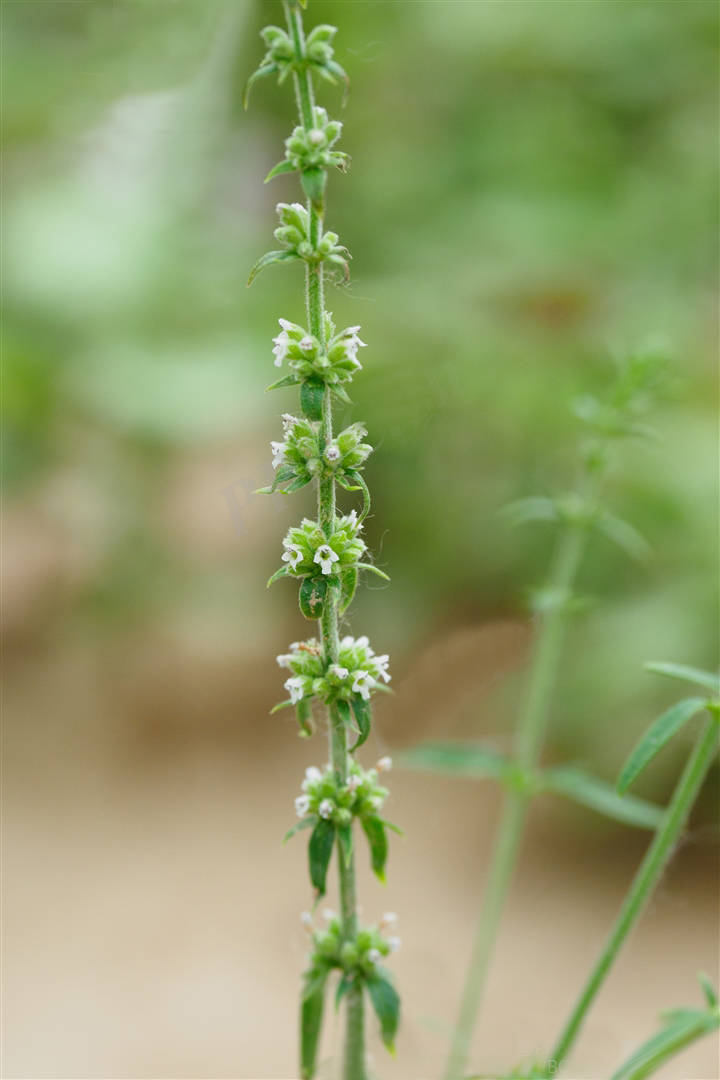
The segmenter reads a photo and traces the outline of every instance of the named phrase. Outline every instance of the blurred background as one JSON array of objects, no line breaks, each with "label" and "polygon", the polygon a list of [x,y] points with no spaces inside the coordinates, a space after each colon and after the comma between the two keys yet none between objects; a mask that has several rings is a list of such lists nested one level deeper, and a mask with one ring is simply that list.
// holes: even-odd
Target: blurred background
[{"label": "blurred background", "polygon": [[[312,495],[252,496],[271,476],[269,440],[278,437],[280,413],[297,408],[293,391],[262,392],[275,375],[270,349],[279,316],[302,322],[302,272],[273,267],[246,291],[248,268],[271,245],[275,202],[298,198],[294,176],[261,184],[294,120],[289,88],[259,83],[244,115],[241,88],[263,53],[258,28],[283,21],[279,2],[10,0],[3,5],[4,417],[5,867],[4,1075],[10,1078],[293,1078],[297,997],[306,944],[298,914],[311,903],[303,838],[281,847],[305,765],[325,761],[324,737],[299,742],[293,721],[267,711],[283,694],[274,656],[307,631],[290,585],[264,590],[287,526],[312,508]],[[716,666],[716,318],[717,5],[707,0],[311,2],[306,21],[338,23],[337,56],[353,81],[341,145],[354,158],[348,178],[330,177],[328,222],[354,254],[352,283],[327,295],[338,325],[362,324],[364,370],[341,421],[366,420],[376,450],[365,472],[375,499],[366,537],[393,585],[367,583],[353,608],[352,627],[391,655],[396,697],[381,701],[364,761],[431,737],[487,737],[504,746],[515,720],[529,641],[526,588],[543,580],[553,537],[543,525],[509,533],[496,512],[510,499],[572,486],[579,432],[570,401],[611,381],[614,354],[650,341],[673,358],[672,386],[654,417],[658,443],[624,445],[608,482],[608,503],[645,533],[656,554],[640,569],[601,539],[592,541],[580,588],[596,601],[573,625],[553,716],[548,758],[581,763],[610,780],[642,728],[683,689],[641,671],[646,658]],[[496,957],[473,1063],[489,1075],[548,1050],[649,838],[546,797],[538,801]],[[385,890],[362,867],[361,894],[366,920],[396,909],[405,946],[393,964],[405,1001],[396,1061],[370,1036],[377,1076],[406,1080],[438,1076],[454,1016],[499,799],[492,784],[396,772],[388,814],[408,835],[394,842]],[[713,775],[671,869],[591,1014],[569,1071],[576,1078],[604,1077],[654,1028],[659,1010],[698,1003],[697,968],[717,977],[717,775]],[[718,1047],[707,1039],[664,1070],[664,1080],[717,1080]],[[694,732],[664,752],[637,790],[665,801]],[[337,1032],[331,1019],[323,1046],[323,1076],[332,1077]],[[319,99],[337,116],[341,92],[323,84]]]}]

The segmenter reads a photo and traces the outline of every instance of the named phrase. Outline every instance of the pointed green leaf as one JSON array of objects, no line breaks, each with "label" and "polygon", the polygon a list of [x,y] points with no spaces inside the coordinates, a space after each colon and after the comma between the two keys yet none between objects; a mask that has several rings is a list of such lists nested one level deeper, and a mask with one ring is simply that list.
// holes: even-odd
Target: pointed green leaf
[{"label": "pointed green leaf", "polygon": [[283,709],[294,706],[294,704],[291,700],[287,700],[278,703],[272,707],[270,711],[270,715],[272,715]]},{"label": "pointed green leaf", "polygon": [[359,736],[352,749],[354,752],[367,741],[371,728],[371,712],[370,703],[364,700],[361,696],[355,695],[351,700],[352,710],[356,720],[359,732]]},{"label": "pointed green leaf", "polygon": [[299,605],[302,613],[307,619],[316,620],[321,617],[328,586],[327,580],[321,577],[305,577],[302,582],[299,593]]},{"label": "pointed green leaf", "polygon": [[282,487],[278,486],[281,494],[288,495],[302,489],[310,483],[313,478],[308,475],[304,476],[297,476],[290,482],[282,485]]},{"label": "pointed green leaf", "polygon": [[322,210],[323,199],[326,179],[326,173],[324,169],[318,168],[310,168],[302,171],[300,175],[301,185],[305,193],[312,203],[314,208],[317,210]]},{"label": "pointed green leaf", "polygon": [[351,731],[358,731],[356,729],[348,702],[341,699],[338,699],[334,704],[334,709],[345,727]]},{"label": "pointed green leaf", "polygon": [[317,1052],[324,1008],[324,996],[328,972],[327,968],[320,973],[314,973],[308,978],[301,1000],[300,1032],[301,1052],[301,1072],[302,1080],[312,1080],[315,1074]]},{"label": "pointed green leaf", "polygon": [[341,585],[341,594],[339,608],[339,614],[343,614],[349,606],[352,601],[356,590],[358,578],[358,573],[356,567],[351,567],[341,573],[340,577]]},{"label": "pointed green leaf", "polygon": [[699,698],[689,698],[675,704],[659,717],[643,735],[621,770],[617,783],[617,789],[623,794],[638,776],[654,758],[657,754],[688,721],[705,707],[706,702]]},{"label": "pointed green leaf", "polygon": [[405,834],[403,829],[395,824],[390,822],[385,819],[379,818],[379,819],[386,828],[389,829],[399,836],[404,837]]},{"label": "pointed green leaf", "polygon": [[344,84],[342,103],[342,107],[346,106],[349,92],[350,81],[348,76],[344,69],[335,61],[331,59],[327,61],[325,66],[328,72],[336,76],[342,80]]},{"label": "pointed green leaf", "polygon": [[290,573],[289,568],[285,566],[277,570],[270,578],[267,583],[267,588],[269,588],[273,583],[281,578],[289,575]]},{"label": "pointed green leaf", "polygon": [[335,996],[335,1008],[338,1009],[344,996],[346,995],[353,986],[355,980],[343,974],[338,983]]},{"label": "pointed green leaf", "polygon": [[384,824],[381,819],[375,816],[361,818],[361,822],[369,843],[372,869],[381,882],[385,882],[385,867],[388,851],[388,842]]},{"label": "pointed green leaf", "polygon": [[370,571],[376,574],[376,575],[389,582],[391,579],[387,574],[372,564],[366,563],[358,563],[357,565],[358,569],[362,569]]},{"label": "pointed green leaf", "polygon": [[644,666],[648,671],[669,677],[693,683],[709,690],[715,697],[720,696],[720,675],[704,671],[691,666],[669,662],[648,662]]},{"label": "pointed green leaf", "polygon": [[511,763],[507,756],[489,747],[476,743],[452,742],[428,742],[406,750],[395,756],[397,765],[418,771],[425,771],[484,778],[504,779],[511,767]]},{"label": "pointed green leaf", "polygon": [[703,972],[698,972],[697,977],[709,1008],[714,1009],[718,1008],[718,995],[708,975]]},{"label": "pointed green leaf", "polygon": [[249,97],[250,91],[253,85],[262,78],[273,74],[279,70],[278,65],[273,63],[258,68],[248,79],[243,90],[242,99],[243,110],[247,110],[249,102]]},{"label": "pointed green leaf", "polygon": [[543,789],[565,796],[608,817],[632,826],[649,829],[656,829],[662,820],[664,813],[664,808],[633,796],[622,796],[609,784],[572,765],[550,769],[542,773],[540,778]]},{"label": "pointed green leaf", "polygon": [[335,385],[331,387],[331,393],[341,402],[345,404],[353,404],[351,399],[343,387],[339,385]]},{"label": "pointed green leaf", "polygon": [[693,1042],[714,1030],[720,1026],[720,1015],[708,1013],[693,1013],[688,1012],[680,1015],[657,1034],[645,1042],[613,1075],[611,1080],[643,1080],[659,1069],[661,1065]]},{"label": "pointed green leaf", "polygon": [[278,175],[286,174],[297,170],[291,161],[284,160],[274,166],[267,175],[264,181],[266,183]]},{"label": "pointed green leaf", "polygon": [[302,819],[291,827],[286,833],[283,839],[283,844],[287,843],[291,838],[299,832],[308,828],[315,826],[319,820],[317,815],[311,815]]},{"label": "pointed green leaf", "polygon": [[322,410],[325,389],[325,385],[322,380],[315,378],[310,378],[303,381],[300,391],[300,400],[302,411],[307,418],[314,421],[321,421],[323,413]]},{"label": "pointed green leaf", "polygon": [[380,973],[376,973],[366,978],[366,986],[375,1012],[380,1022],[383,1043],[390,1051],[394,1053],[394,1042],[399,1022],[400,1006],[400,1000],[397,992],[387,976]]},{"label": "pointed green leaf", "polygon": [[594,524],[610,541],[614,543],[633,559],[641,563],[646,563],[652,555],[652,550],[643,536],[629,523],[603,510],[594,520]]},{"label": "pointed green leaf", "polygon": [[351,826],[339,826],[337,830],[338,839],[340,851],[343,863],[346,868],[349,867],[352,861],[353,849],[353,835]]},{"label": "pointed green leaf", "polygon": [[296,375],[292,374],[285,376],[268,386],[265,392],[268,392],[272,390],[298,384],[300,380]]},{"label": "pointed green leaf", "polygon": [[531,496],[514,501],[502,508],[500,514],[512,528],[530,522],[538,521],[553,522],[559,520],[558,510],[553,499],[543,496]]},{"label": "pointed green leaf", "polygon": [[329,821],[321,819],[316,824],[310,839],[308,852],[309,858],[310,879],[319,896],[323,896],[325,892],[327,871],[332,852],[335,835],[334,826]]},{"label": "pointed green leaf", "polygon": [[312,705],[310,699],[302,698],[296,704],[296,715],[300,731],[301,737],[311,737],[314,732],[314,728],[312,714]]},{"label": "pointed green leaf", "polygon": [[360,489],[363,494],[363,507],[359,519],[362,523],[367,516],[370,510],[371,504],[370,492],[360,472],[356,470],[347,470],[346,475],[354,484],[356,488],[348,488],[348,490]]},{"label": "pointed green leaf", "polygon": [[251,270],[247,283],[248,288],[251,285],[259,273],[268,266],[274,263],[284,262],[301,259],[294,251],[275,250],[265,254],[256,262]]}]

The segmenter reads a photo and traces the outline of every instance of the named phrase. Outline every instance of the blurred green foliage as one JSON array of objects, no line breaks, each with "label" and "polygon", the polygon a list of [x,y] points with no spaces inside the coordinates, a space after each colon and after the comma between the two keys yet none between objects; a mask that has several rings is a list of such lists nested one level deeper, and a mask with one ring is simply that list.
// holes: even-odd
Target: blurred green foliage
[{"label": "blurred green foliage", "polygon": [[[383,3],[312,0],[308,21],[339,23],[338,58],[352,78],[340,147],[354,158],[348,179],[331,178],[328,222],[354,254],[351,286],[328,293],[338,325],[361,323],[368,344],[354,406],[343,420],[364,419],[378,448],[367,469],[376,513],[367,530],[380,565],[392,569],[394,587],[359,612],[400,647],[428,637],[439,619],[480,620],[522,609],[523,589],[543,576],[552,538],[541,526],[509,534],[496,512],[510,498],[571,487],[578,430],[569,402],[580,391],[597,392],[612,376],[610,355],[648,339],[661,342],[673,359],[677,382],[655,423],[664,437],[656,447],[626,443],[609,489],[610,504],[644,533],[657,553],[650,570],[640,570],[597,539],[582,578],[604,605],[578,625],[556,729],[577,753],[595,752],[607,716],[648,700],[640,663],[650,655],[711,666],[716,655],[713,576],[717,478],[714,457],[714,294],[716,285],[717,7],[706,0]],[[240,109],[241,87],[262,51],[256,30],[282,17],[279,3],[56,2],[4,4],[5,326],[4,350],[5,482],[12,506],[34,506],[68,472],[95,509],[92,525],[61,498],[50,513],[70,533],[96,530],[92,564],[54,614],[112,629],[128,609],[136,622],[210,610],[233,635],[227,611],[245,629],[265,602],[262,585],[275,562],[281,523],[244,503],[246,532],[235,541],[223,485],[268,482],[271,470],[262,453],[291,397],[261,394],[274,375],[270,346],[278,315],[301,321],[299,269],[272,269],[246,291],[247,269],[270,244],[275,202],[296,196],[292,177],[261,186],[292,124],[285,91],[266,83],[256,89],[248,115]],[[204,509],[230,539],[221,550],[179,540],[161,507],[186,465],[217,459]],[[337,116],[341,91],[323,87],[322,102]],[[290,521],[306,506],[301,495],[280,513]]]}]

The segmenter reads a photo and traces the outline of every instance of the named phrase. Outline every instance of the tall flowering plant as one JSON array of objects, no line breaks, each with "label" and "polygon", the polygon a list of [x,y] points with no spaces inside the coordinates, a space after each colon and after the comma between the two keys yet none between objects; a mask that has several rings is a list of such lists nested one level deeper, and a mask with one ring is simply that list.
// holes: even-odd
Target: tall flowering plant
[{"label": "tall flowering plant", "polygon": [[[286,28],[267,26],[260,32],[268,51],[246,86],[245,103],[251,86],[263,76],[277,75],[279,83],[292,79],[300,122],[285,142],[285,155],[266,178],[297,172],[306,202],[277,205],[279,223],[274,235],[280,247],[262,256],[251,271],[249,285],[260,271],[274,263],[302,263],[305,275],[304,325],[280,317],[280,331],[273,340],[274,365],[283,372],[270,389],[298,387],[300,415],[283,414],[281,438],[271,443],[274,480],[263,492],[289,494],[314,483],[317,493],[317,516],[290,528],[282,543],[278,567],[269,584],[282,578],[296,581],[302,615],[318,624],[314,635],[277,657],[279,666],[288,672],[284,685],[288,697],[275,707],[295,709],[301,736],[312,736],[319,715],[326,716],[331,759],[325,767],[308,767],[294,806],[298,819],[286,836],[308,829],[309,874],[316,902],[325,895],[328,870],[334,855],[339,879],[339,913],[326,912],[326,925],[318,929],[310,912],[302,915],[311,937],[311,950],[302,992],[300,1016],[300,1053],[302,1078],[314,1077],[328,982],[336,975],[335,1002],[346,1014],[342,1080],[367,1080],[365,1053],[365,1003],[369,1000],[379,1020],[383,1041],[392,1051],[399,1018],[399,999],[383,960],[400,945],[390,912],[375,925],[363,927],[358,922],[355,873],[355,843],[359,825],[367,840],[373,871],[384,881],[390,824],[381,814],[388,791],[379,781],[392,762],[383,757],[373,769],[362,768],[354,754],[370,735],[372,697],[389,683],[388,656],[374,652],[367,637],[340,636],[339,624],[353,598],[361,573],[388,577],[372,563],[362,533],[371,500],[361,471],[373,448],[365,441],[366,428],[357,422],[336,433],[333,422],[333,402],[350,403],[347,388],[362,366],[357,354],[364,346],[358,325],[338,330],[325,306],[324,289],[327,270],[347,279],[349,254],[335,233],[324,230],[326,178],[331,168],[346,172],[349,156],[335,148],[343,127],[315,102],[314,79],[347,84],[347,75],[334,58],[332,42],[337,29],[322,24],[305,34],[299,0],[283,0]],[[341,514],[336,499],[338,486],[361,497],[361,507]]]}]

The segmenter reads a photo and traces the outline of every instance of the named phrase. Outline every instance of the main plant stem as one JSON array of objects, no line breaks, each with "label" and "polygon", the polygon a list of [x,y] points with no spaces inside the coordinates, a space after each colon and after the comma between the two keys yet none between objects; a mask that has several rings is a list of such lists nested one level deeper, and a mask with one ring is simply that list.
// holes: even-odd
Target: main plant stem
[{"label": "main plant stem", "polygon": [[[524,785],[506,790],[503,810],[493,849],[483,902],[471,952],[469,966],[445,1074],[446,1080],[460,1080],[466,1067],[473,1033],[481,1003],[494,943],[516,864],[523,836],[531,792]],[[541,615],[536,636],[525,707],[516,736],[515,761],[521,775],[530,776],[537,765],[545,734],[552,694],[557,674],[567,618],[568,602],[584,550],[586,530],[578,525],[568,524],[559,540],[550,582],[551,608]]]},{"label": "main plant stem", "polygon": [[546,1075],[553,1075],[562,1065],[576,1038],[587,1013],[623,943],[639,918],[650,896],[666,868],[714,757],[718,742],[718,719],[713,713],[707,722],[693,749],[653,841],[636,875],[594,969],[585,985],[560,1037],[547,1062]]},{"label": "main plant stem", "polygon": [[[350,989],[346,996],[347,1020],[342,1080],[366,1080],[364,1040],[364,1004],[362,987]],[[338,843],[336,851],[339,870],[339,889],[342,932],[345,939],[354,939],[357,932],[357,912],[354,853],[347,863]],[[322,262],[307,262],[306,267],[306,307],[309,332],[325,346],[324,305],[324,279]],[[330,759],[339,786],[347,782],[349,757],[346,729],[336,709],[328,708]],[[329,587],[319,625],[324,654],[328,663],[337,663],[339,646],[337,590]],[[301,122],[307,132],[313,128],[314,97],[312,79],[306,66],[293,73],[296,98]],[[321,477],[318,487],[318,521],[326,536],[330,536],[335,526],[336,497],[334,476],[330,475]],[[288,26],[298,60],[303,61],[305,54],[305,40],[301,14],[297,7],[284,0],[284,7]],[[322,406],[322,435],[325,446],[331,441],[333,433],[332,403],[330,391],[326,386]],[[321,212],[308,200],[311,244],[316,247],[322,233],[323,221]]]}]

